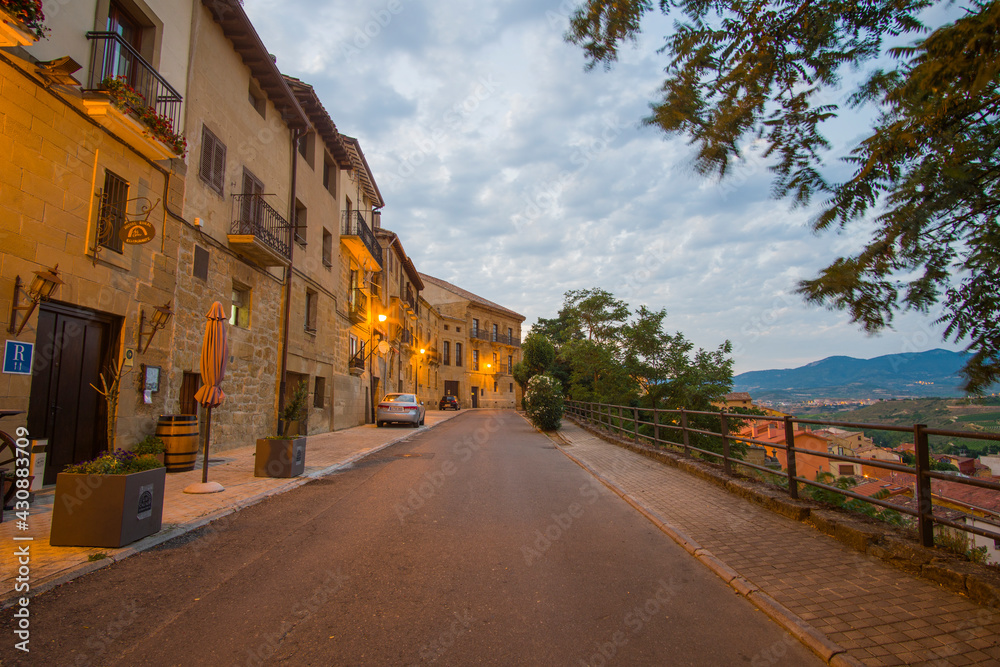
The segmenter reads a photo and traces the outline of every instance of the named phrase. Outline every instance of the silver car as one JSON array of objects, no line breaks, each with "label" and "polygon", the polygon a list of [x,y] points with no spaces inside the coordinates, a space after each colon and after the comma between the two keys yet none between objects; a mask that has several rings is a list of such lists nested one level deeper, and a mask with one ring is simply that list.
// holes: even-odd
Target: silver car
[{"label": "silver car", "polygon": [[376,415],[376,426],[380,427],[387,423],[395,422],[412,424],[414,428],[424,424],[425,416],[425,408],[422,402],[418,401],[414,394],[398,393],[389,393],[378,403]]}]

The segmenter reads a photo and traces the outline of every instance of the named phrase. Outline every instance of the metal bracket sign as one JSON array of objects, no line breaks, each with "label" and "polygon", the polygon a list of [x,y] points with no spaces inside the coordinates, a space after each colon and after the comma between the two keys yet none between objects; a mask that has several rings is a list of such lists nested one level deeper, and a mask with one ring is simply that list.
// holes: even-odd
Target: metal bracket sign
[{"label": "metal bracket sign", "polygon": [[33,353],[34,343],[30,343],[13,340],[6,340],[3,363],[3,373],[14,374],[30,375],[32,371]]}]

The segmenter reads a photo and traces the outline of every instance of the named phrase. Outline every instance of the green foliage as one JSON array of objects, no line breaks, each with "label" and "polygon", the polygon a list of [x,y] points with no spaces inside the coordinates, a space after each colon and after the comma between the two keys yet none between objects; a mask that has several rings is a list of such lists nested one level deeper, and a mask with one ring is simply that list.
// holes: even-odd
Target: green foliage
[{"label": "green foliage", "polygon": [[549,375],[536,375],[529,380],[525,396],[526,412],[529,418],[536,427],[544,431],[556,430],[560,427],[564,409],[562,389],[558,380]]},{"label": "green foliage", "polygon": [[138,456],[160,454],[165,452],[165,444],[159,437],[151,435],[146,437],[134,445],[132,449],[132,453]]},{"label": "green foliage", "polygon": [[111,452],[107,452],[94,459],[75,464],[67,465],[62,472],[78,474],[91,474],[124,475],[163,467],[163,464],[150,454],[140,456],[128,451],[118,449]]},{"label": "green foliage", "polygon": [[286,424],[292,422],[300,420],[305,417],[308,394],[308,386],[307,381],[303,380],[286,400],[281,414],[281,418]]},{"label": "green foliage", "polygon": [[[905,519],[898,511],[878,506],[858,499],[848,497],[837,492],[813,486],[807,486],[807,495],[814,500],[828,504],[859,514],[883,521],[894,525],[901,526],[905,524]],[[818,471],[816,477],[816,481],[840,489],[847,490],[857,485],[856,480],[850,477],[835,477],[831,472]],[[883,488],[872,497],[881,500],[889,497],[889,492]]]},{"label": "green foliage", "polygon": [[[956,22],[928,28],[917,18],[924,9],[945,3],[933,0],[878,0],[862,3],[828,0],[759,3],[746,0],[662,0],[659,11],[675,18],[673,33],[666,38],[667,76],[647,124],[687,138],[696,146],[695,166],[700,173],[725,176],[741,158],[747,142],[760,138],[775,175],[774,194],[806,206],[820,196],[824,201],[813,226],[818,230],[875,222],[876,230],[860,253],[837,259],[814,279],[800,282],[800,292],[810,301],[849,311],[852,320],[871,333],[891,326],[895,312],[910,309],[926,313],[939,305],[946,338],[966,342],[972,355],[964,370],[966,391],[977,394],[1000,378],[1000,238],[997,222],[1000,204],[1000,3],[972,0]],[[589,66],[614,64],[621,43],[637,39],[643,15],[656,9],[651,0],[586,0],[573,16],[567,39],[583,48]],[[878,112],[874,125],[844,160],[854,173],[843,183],[830,182],[824,173],[830,143],[823,133],[827,122],[841,114],[841,107],[827,101],[845,72],[876,61],[887,69],[875,69],[847,100],[848,107]],[[927,34],[907,48],[886,48],[885,40],[913,39]]]},{"label": "green foliage", "polygon": [[979,564],[986,564],[989,556],[987,546],[975,547],[971,547],[969,538],[964,534],[946,529],[935,534],[934,539],[935,546],[948,550],[965,557],[969,561]]}]

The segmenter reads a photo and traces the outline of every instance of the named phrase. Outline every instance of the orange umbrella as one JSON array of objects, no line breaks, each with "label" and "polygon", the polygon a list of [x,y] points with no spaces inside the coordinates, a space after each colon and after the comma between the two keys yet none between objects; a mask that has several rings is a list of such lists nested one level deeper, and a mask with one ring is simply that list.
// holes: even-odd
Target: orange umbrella
[{"label": "orange umbrella", "polygon": [[221,388],[221,383],[224,377],[228,359],[227,320],[220,302],[214,302],[207,315],[207,321],[200,362],[200,367],[203,386],[195,393],[195,399],[207,409],[206,428],[203,463],[203,484],[207,483],[207,474],[211,426],[211,413],[213,408],[218,406],[223,402],[225,395]]}]

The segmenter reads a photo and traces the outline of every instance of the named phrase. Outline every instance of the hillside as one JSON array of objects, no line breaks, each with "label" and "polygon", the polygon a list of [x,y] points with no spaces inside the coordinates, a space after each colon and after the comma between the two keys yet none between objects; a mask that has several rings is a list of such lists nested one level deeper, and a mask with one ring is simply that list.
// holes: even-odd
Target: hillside
[{"label": "hillside", "polygon": [[961,389],[962,379],[959,373],[969,354],[939,349],[925,352],[886,355],[870,359],[860,359],[844,356],[829,357],[798,368],[747,372],[735,376],[733,391],[750,393],[757,400],[788,400],[799,401],[820,398],[852,398],[887,399],[913,397],[959,397],[964,395]]}]

